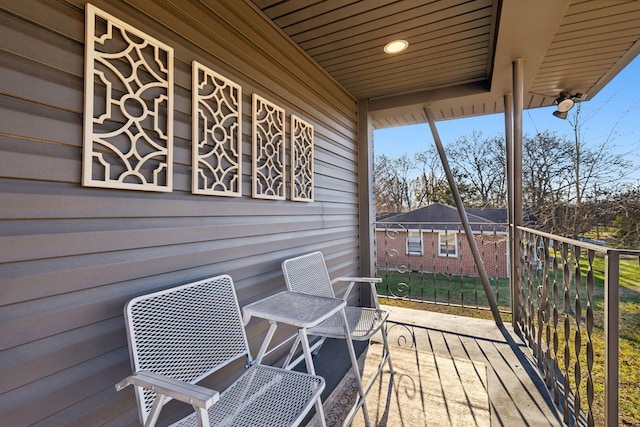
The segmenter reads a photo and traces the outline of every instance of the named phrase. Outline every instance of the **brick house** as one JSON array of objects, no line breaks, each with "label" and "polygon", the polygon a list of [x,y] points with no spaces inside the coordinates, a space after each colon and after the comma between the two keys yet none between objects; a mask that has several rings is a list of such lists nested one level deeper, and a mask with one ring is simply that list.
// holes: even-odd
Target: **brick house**
[{"label": "brick house", "polygon": [[[476,275],[477,272],[469,245],[456,208],[445,204],[436,203],[408,212],[385,217],[376,222],[376,257],[378,269],[386,270],[390,269],[445,273],[457,275]],[[508,278],[509,265],[507,241],[508,242],[507,209],[490,209],[466,208],[467,216],[488,275],[495,278]]]}]

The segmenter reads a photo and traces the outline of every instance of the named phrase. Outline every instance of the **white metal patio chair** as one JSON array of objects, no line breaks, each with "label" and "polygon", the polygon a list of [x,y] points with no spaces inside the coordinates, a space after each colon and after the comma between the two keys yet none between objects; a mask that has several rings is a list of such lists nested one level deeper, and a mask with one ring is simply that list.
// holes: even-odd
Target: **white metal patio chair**
[{"label": "white metal patio chair", "polygon": [[[231,276],[223,275],[135,298],[125,305],[125,317],[133,374],[116,385],[117,390],[134,385],[140,420],[145,425],[154,425],[163,406],[169,399],[176,399],[193,406],[195,413],[172,425],[189,426],[293,426],[299,424],[314,404],[321,406],[320,395],[325,386],[324,379],[318,376],[253,363],[251,357]],[[248,369],[232,384],[221,392],[198,386],[197,382],[240,358],[246,358]]]},{"label": "white metal patio chair", "polygon": [[[350,293],[356,283],[368,283],[374,308],[348,306],[344,309],[352,341],[367,341],[379,330],[383,340],[384,349],[382,357],[376,372],[364,387],[361,382],[357,362],[352,355],[352,366],[358,379],[360,391],[360,398],[344,422],[348,425],[358,409],[362,406],[366,424],[369,425],[368,413],[365,400],[366,395],[378,376],[382,373],[385,364],[388,363],[390,374],[393,375],[393,370],[385,327],[385,322],[388,317],[388,313],[380,308],[375,284],[381,282],[381,278],[353,277],[339,277],[331,280],[326,265],[322,252],[315,252],[282,261],[282,268],[287,286],[290,291],[298,292],[327,297],[336,298],[332,284],[340,282],[350,282],[342,299],[347,300]],[[340,314],[336,314],[317,326],[307,330],[307,334],[323,337],[320,341],[313,347],[318,349],[326,337],[341,339],[346,339],[346,334],[343,319]],[[295,342],[284,365],[289,365],[299,343]]]}]

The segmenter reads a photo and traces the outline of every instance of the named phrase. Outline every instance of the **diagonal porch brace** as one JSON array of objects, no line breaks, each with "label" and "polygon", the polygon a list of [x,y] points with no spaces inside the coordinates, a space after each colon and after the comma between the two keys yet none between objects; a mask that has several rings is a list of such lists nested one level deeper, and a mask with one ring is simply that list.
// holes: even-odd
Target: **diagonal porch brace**
[{"label": "diagonal porch brace", "polygon": [[481,279],[482,283],[494,320],[498,326],[502,326],[503,324],[497,305],[490,286],[489,279],[487,274],[474,238],[472,232],[464,206],[452,173],[450,169],[444,149],[435,124],[435,119],[433,114],[429,108],[425,106],[424,110],[427,117],[434,141],[454,199],[472,254]]}]

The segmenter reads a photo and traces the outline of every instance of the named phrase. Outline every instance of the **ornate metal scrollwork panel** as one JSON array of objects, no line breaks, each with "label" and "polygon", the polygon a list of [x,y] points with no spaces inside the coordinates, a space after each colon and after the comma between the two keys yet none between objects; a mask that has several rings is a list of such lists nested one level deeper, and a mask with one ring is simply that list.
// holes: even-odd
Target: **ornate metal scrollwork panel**
[{"label": "ornate metal scrollwork panel", "polygon": [[168,192],[172,191],[173,121],[173,48],[140,31],[126,23],[87,3],[86,18],[86,35],[83,182],[83,186]]},{"label": "ornate metal scrollwork panel", "polygon": [[283,109],[266,100],[257,94],[253,94],[252,130],[253,150],[253,169],[252,173],[253,185],[253,198],[281,200],[285,200],[285,155],[284,132],[284,121],[285,113]]},{"label": "ornate metal scrollwork panel", "polygon": [[192,192],[198,194],[238,197],[242,196],[242,91],[240,86],[196,61],[193,61],[192,107],[193,147]]}]

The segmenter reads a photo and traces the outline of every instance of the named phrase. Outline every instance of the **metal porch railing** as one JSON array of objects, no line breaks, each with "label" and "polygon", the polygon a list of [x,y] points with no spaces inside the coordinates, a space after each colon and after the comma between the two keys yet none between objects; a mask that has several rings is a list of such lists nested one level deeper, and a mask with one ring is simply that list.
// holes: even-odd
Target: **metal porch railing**
[{"label": "metal porch railing", "polygon": [[[629,256],[637,263],[640,251],[620,250],[578,241],[518,226],[518,240],[521,251],[521,258],[517,267],[516,290],[519,306],[516,310],[516,323],[529,345],[555,402],[563,411],[565,424],[572,425],[585,423],[589,426],[599,425],[618,426],[619,406],[619,364],[620,260]],[[571,414],[582,414],[585,419],[581,420]]]},{"label": "metal porch railing", "polygon": [[[481,253],[495,299],[502,313],[513,313],[514,325],[530,348],[551,396],[561,412],[567,425],[618,426],[620,411],[620,297],[621,261],[626,268],[638,268],[640,251],[616,249],[562,237],[522,227],[516,228],[520,259],[515,261],[517,276],[511,281],[507,228],[505,224],[487,225],[474,224],[474,237]],[[453,224],[396,223],[377,222],[376,227],[376,274],[384,280],[378,287],[379,295],[387,298],[477,309],[489,309],[482,285],[476,272],[464,238],[452,239],[452,235],[461,233],[461,226]],[[517,307],[511,307],[511,289],[515,294]],[[445,245],[444,240],[456,245],[455,251]]]},{"label": "metal porch railing", "polygon": [[[469,245],[463,233],[462,225],[454,223],[419,223],[377,222],[376,227],[376,275],[384,280],[378,287],[379,295],[387,298],[488,310],[489,306]],[[508,233],[506,224],[481,224],[471,223],[471,227],[488,276],[494,297],[501,311],[511,313],[511,304],[509,270]]]},{"label": "metal porch railing", "polygon": [[[618,426],[619,403],[620,259],[630,257],[637,261],[640,251],[614,249],[574,240],[518,226],[519,242],[522,254],[518,269],[516,288],[519,304],[516,321],[531,349],[554,400],[563,411],[565,423],[569,425],[580,424]],[[586,420],[581,420],[574,414],[582,414]]]}]

